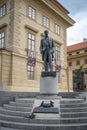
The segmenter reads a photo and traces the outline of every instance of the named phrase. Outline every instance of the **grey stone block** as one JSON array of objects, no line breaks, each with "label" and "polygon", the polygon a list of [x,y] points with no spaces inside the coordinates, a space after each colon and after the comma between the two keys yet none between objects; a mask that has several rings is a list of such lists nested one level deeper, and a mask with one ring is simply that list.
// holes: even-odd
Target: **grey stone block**
[{"label": "grey stone block", "polygon": [[85,107],[81,108],[82,107],[78,108],[61,108],[60,112],[67,112],[65,113],[70,112],[87,112],[87,107],[83,108]]},{"label": "grey stone block", "polygon": [[81,107],[83,110],[83,107],[87,107],[87,102],[86,104],[84,103],[75,103],[71,104],[72,103],[68,104],[60,104],[60,107],[63,108],[74,108]]},{"label": "grey stone block", "polygon": [[14,100],[17,102],[20,103],[34,103],[34,100],[36,99],[30,98],[19,98]]},{"label": "grey stone block", "polygon": [[44,77],[41,76],[40,79],[40,94],[49,94],[47,95],[54,94],[58,94],[58,75],[55,76],[57,77],[51,77],[53,76],[48,77],[50,76]]},{"label": "grey stone block", "polygon": [[28,107],[23,107],[13,106],[6,104],[4,104],[4,108],[10,110],[19,111],[30,112],[32,108]]},{"label": "grey stone block", "polygon": [[26,107],[33,107],[33,103],[25,103],[13,102],[12,101],[8,103],[12,106],[13,106]]},{"label": "grey stone block", "polygon": [[83,117],[87,117],[87,112],[69,112],[65,113],[67,112],[62,113],[64,112],[60,113],[60,117],[65,118],[70,118]]},{"label": "grey stone block", "polygon": [[0,113],[13,116],[19,116],[28,117],[26,116],[30,114],[30,112],[25,112],[19,111],[15,111],[2,108],[0,108]]},{"label": "grey stone block", "polygon": [[61,101],[60,99],[60,104],[71,104],[74,103],[72,104],[77,103],[84,103],[84,100],[82,99],[62,99]]}]

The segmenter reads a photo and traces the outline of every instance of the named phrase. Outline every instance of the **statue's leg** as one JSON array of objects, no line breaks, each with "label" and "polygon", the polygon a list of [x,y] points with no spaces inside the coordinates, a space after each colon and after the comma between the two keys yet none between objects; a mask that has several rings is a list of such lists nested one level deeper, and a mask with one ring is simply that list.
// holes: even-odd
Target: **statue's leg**
[{"label": "statue's leg", "polygon": [[49,58],[49,63],[50,71],[53,71],[53,66],[52,59],[52,55],[50,53]]},{"label": "statue's leg", "polygon": [[47,58],[47,56],[45,52],[44,60],[44,64],[45,72],[49,71],[48,70]]}]

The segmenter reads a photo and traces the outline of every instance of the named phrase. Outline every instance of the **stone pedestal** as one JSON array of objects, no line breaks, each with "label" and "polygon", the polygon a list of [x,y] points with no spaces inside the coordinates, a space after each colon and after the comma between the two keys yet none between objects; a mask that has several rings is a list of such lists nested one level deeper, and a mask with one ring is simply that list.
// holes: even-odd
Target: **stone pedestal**
[{"label": "stone pedestal", "polygon": [[42,72],[40,79],[40,94],[48,94],[46,95],[53,94],[58,94],[58,76],[57,72]]}]

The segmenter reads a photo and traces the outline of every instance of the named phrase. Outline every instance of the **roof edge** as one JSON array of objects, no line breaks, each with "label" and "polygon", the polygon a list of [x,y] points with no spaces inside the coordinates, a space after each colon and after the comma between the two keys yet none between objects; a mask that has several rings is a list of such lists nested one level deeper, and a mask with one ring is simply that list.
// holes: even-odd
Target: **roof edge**
[{"label": "roof edge", "polygon": [[70,13],[61,3],[56,0],[49,0],[59,8],[60,8],[60,11],[61,9],[64,13],[69,14]]}]

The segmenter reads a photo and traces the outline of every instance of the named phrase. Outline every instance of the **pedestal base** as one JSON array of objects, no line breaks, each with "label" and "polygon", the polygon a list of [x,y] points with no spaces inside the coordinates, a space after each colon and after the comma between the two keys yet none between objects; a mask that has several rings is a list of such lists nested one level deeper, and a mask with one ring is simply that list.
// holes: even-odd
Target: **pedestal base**
[{"label": "pedestal base", "polygon": [[55,72],[51,73],[53,72],[46,72],[42,73],[42,74],[40,78],[40,94],[49,94],[47,95],[52,94],[58,94],[58,74]]},{"label": "pedestal base", "polygon": [[[60,97],[56,96],[53,98],[53,95],[52,97],[50,96],[49,95],[47,99],[47,95],[45,98],[45,94],[43,98],[43,96],[39,97],[41,96],[37,97],[37,98],[34,103],[33,109],[32,110],[35,115],[36,115],[36,119],[51,119],[49,118],[55,119],[59,117],[60,117]],[[52,101],[53,102],[53,106],[51,107],[49,107],[49,104],[48,107],[42,107],[41,104],[43,102],[46,104],[48,104]]]}]

